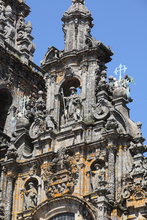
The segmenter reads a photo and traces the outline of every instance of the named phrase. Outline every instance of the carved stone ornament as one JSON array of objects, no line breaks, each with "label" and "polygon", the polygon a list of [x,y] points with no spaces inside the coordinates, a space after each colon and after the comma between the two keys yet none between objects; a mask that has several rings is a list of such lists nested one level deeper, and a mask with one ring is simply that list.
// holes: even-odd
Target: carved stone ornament
[{"label": "carved stone ornament", "polygon": [[31,128],[30,126],[29,134],[32,139],[37,139],[43,131],[44,129],[43,130],[44,126],[44,123],[40,120],[36,120],[36,121],[32,123]]},{"label": "carved stone ornament", "polygon": [[38,93],[38,98],[36,102],[35,103],[34,110],[35,114],[34,112],[35,117],[34,121],[31,126],[29,132],[30,137],[33,139],[34,139],[38,138],[41,133],[45,130],[46,124],[45,120],[46,116],[46,109],[45,102],[43,97],[43,93],[44,92],[40,91]]},{"label": "carved stone ornament", "polygon": [[26,190],[25,188],[24,195],[24,206],[25,210],[31,209],[36,207],[37,205],[37,195],[38,193],[36,188],[33,182],[29,182],[27,188]]},{"label": "carved stone ornament", "polygon": [[93,106],[93,117],[97,120],[102,120],[106,119],[109,115],[110,111],[110,103],[106,100],[102,99],[101,98],[95,106]]},{"label": "carved stone ornament", "polygon": [[50,164],[46,167],[43,170],[43,178],[45,186],[45,190],[48,197],[49,198],[51,198],[64,195],[64,194],[68,194],[72,193],[74,189],[74,184],[75,186],[78,176],[78,169],[73,154],[65,148],[61,148],[56,154],[54,158]]},{"label": "carved stone ornament", "polygon": [[147,170],[147,158],[145,158],[143,162],[143,168]]},{"label": "carved stone ornament", "polygon": [[123,193],[122,191],[122,196],[124,199],[128,199],[131,195],[131,193],[129,189],[130,188],[124,188]]}]

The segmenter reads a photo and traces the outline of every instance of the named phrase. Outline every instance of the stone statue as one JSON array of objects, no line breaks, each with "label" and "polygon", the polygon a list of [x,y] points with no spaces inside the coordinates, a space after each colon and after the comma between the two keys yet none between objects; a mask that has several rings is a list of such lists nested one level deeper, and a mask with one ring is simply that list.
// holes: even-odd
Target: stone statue
[{"label": "stone statue", "polygon": [[95,191],[98,189],[99,183],[101,179],[101,167],[99,163],[96,163],[94,166],[94,168],[91,172],[91,179],[92,189]]},{"label": "stone statue", "polygon": [[130,93],[130,86],[129,86],[132,81],[131,76],[130,78],[127,74],[126,76],[125,74],[124,79],[122,79],[122,87],[124,87],[126,91],[126,96],[128,100],[131,100]]},{"label": "stone statue", "polygon": [[29,209],[35,208],[37,205],[37,194],[38,194],[34,184],[33,182],[29,182],[28,184],[28,188],[29,189],[25,190],[25,197],[24,195],[25,203],[25,208],[26,210]]},{"label": "stone statue", "polygon": [[63,99],[64,105],[64,117],[66,121],[74,119],[75,121],[82,120],[82,101],[79,96],[78,94],[77,96],[77,89],[75,87],[71,87],[70,90],[70,96],[68,97],[63,97],[64,101]]},{"label": "stone statue", "polygon": [[115,78],[111,76],[109,78],[109,88],[110,90],[113,94],[114,98],[118,98],[122,97],[126,99],[130,102],[132,101],[131,97],[130,96],[130,85],[131,81],[133,84],[133,79],[127,75],[125,75],[124,78],[120,77],[118,81],[116,78]]},{"label": "stone statue", "polygon": [[46,120],[46,126],[49,131],[50,129],[50,131],[55,129],[56,127],[57,129],[57,124],[54,118],[50,113],[51,112],[45,112],[47,113]]}]

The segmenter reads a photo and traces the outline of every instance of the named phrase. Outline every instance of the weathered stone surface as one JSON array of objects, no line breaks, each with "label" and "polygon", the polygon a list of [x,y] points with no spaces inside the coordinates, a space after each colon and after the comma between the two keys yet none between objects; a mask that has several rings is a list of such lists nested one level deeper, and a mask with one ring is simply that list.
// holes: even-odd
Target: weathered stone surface
[{"label": "weathered stone surface", "polygon": [[72,0],[72,5],[64,14],[62,19],[65,38],[65,48],[61,51],[54,47],[49,48],[42,62],[42,67],[36,66],[32,61],[35,48],[31,37],[32,26],[30,22],[26,23],[25,18],[29,13],[29,8],[23,0],[11,1],[0,0],[0,111],[0,219],[11,220],[53,220],[59,218],[81,220],[136,220],[147,219],[147,159],[142,155],[146,150],[141,130],[142,124],[133,122],[130,118],[127,103],[131,102],[129,83],[131,79],[128,75],[118,80],[111,76],[107,79],[107,70],[106,63],[111,62],[112,51],[101,42],[94,39],[91,35],[92,17],[83,0]]}]

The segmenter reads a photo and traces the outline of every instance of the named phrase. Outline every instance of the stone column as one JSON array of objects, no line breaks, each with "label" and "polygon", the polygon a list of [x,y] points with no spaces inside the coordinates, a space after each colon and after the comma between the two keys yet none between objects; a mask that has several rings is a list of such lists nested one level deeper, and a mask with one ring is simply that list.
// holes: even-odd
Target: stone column
[{"label": "stone column", "polygon": [[108,179],[109,187],[110,195],[108,197],[110,200],[111,201],[113,202],[115,198],[115,149],[113,143],[111,143],[113,142],[109,143],[108,148],[109,153],[108,154]]},{"label": "stone column", "polygon": [[12,176],[8,176],[7,181],[7,187],[6,196],[5,211],[5,220],[11,220],[12,203],[13,201],[13,190],[14,178]]}]

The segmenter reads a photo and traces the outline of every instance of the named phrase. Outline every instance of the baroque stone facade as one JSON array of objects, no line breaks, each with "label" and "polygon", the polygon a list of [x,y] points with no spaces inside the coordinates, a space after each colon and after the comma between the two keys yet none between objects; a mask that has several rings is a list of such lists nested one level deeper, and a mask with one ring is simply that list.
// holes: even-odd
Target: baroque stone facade
[{"label": "baroque stone facade", "polygon": [[0,220],[7,220],[135,220],[147,220],[147,159],[142,155],[147,151],[141,131],[141,123],[131,121],[127,104],[132,101],[128,84],[132,81],[128,75],[118,80],[111,76],[107,79],[107,69],[106,64],[111,61],[112,51],[101,42],[94,39],[91,35],[92,24],[93,19],[83,0],[72,0],[72,5],[64,14],[62,19],[65,44],[65,48],[61,51],[54,47],[49,48],[39,68],[32,60],[35,48],[31,34],[32,26],[30,22],[25,23],[25,17],[29,14],[30,10],[23,0],[12,1],[8,0],[0,0],[0,124]]}]

